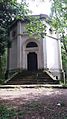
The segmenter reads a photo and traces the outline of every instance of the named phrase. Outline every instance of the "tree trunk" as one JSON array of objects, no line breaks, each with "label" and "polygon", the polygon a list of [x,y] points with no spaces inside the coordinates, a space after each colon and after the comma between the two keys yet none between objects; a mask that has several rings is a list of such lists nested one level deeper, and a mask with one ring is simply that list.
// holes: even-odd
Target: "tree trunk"
[{"label": "tree trunk", "polygon": [[0,78],[2,75],[2,66],[1,55],[0,58]]}]

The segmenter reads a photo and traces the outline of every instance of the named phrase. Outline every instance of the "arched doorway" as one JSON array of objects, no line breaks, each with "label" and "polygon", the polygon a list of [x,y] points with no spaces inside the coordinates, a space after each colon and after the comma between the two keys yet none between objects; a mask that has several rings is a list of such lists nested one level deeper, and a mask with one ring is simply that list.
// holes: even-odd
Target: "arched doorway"
[{"label": "arched doorway", "polygon": [[30,71],[36,71],[38,69],[37,60],[37,54],[34,52],[30,52],[27,56],[27,69]]}]

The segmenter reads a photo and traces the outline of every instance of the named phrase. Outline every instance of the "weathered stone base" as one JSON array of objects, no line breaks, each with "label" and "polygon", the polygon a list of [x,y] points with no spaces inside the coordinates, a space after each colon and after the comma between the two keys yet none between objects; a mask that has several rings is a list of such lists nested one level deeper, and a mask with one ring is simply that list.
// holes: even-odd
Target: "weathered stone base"
[{"label": "weathered stone base", "polygon": [[[29,84],[27,85],[32,84],[55,84],[59,83],[59,80],[58,80],[54,77],[53,76],[50,72],[48,72],[47,68],[46,70],[44,69],[45,70],[41,69],[40,70],[34,71],[20,70],[14,70],[14,72],[10,72],[9,75],[10,76],[11,76],[6,82],[6,84],[11,85],[20,85]],[[11,75],[12,73],[12,77]]]}]

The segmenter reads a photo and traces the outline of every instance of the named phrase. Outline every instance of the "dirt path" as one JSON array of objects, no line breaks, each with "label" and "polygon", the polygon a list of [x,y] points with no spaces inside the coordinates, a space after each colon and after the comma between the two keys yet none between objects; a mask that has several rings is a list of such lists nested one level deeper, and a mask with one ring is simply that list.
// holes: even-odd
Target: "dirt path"
[{"label": "dirt path", "polygon": [[[67,89],[57,89],[53,88],[55,89],[49,88],[16,88],[14,89],[0,89],[0,104],[3,104],[14,107],[14,108],[21,109],[22,107],[24,108],[23,104],[24,105],[26,105],[26,109],[27,109],[27,105],[28,106],[28,110],[26,110],[28,112],[24,115],[28,115],[23,118],[20,119],[67,119]],[[31,115],[32,114],[33,115],[34,115],[36,116],[28,116]],[[33,106],[32,104],[33,101]],[[35,114],[34,113],[35,111]],[[29,112],[29,115],[28,114]],[[41,118],[38,118],[39,117]]]},{"label": "dirt path", "polygon": [[0,102],[4,102],[8,104],[10,104],[14,106],[19,106],[19,105],[27,103],[29,101],[31,101],[36,100],[36,101],[42,97],[47,98],[45,97],[50,98],[56,98],[60,97],[61,99],[62,100],[67,98],[67,89],[59,89],[45,88],[17,88],[13,89],[0,89]]}]

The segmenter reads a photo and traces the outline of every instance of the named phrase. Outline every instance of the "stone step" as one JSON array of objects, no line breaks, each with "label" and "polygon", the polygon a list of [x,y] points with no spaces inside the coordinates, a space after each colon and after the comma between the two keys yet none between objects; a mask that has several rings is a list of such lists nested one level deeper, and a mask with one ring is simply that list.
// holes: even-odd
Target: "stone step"
[{"label": "stone step", "polygon": [[16,85],[29,84],[58,84],[59,83],[56,79],[56,81],[45,79],[44,80],[38,79],[20,79],[22,80],[16,79],[18,80],[11,80],[8,82],[6,83],[9,84]]},{"label": "stone step", "polygon": [[13,77],[11,77],[13,78],[9,80],[5,83],[8,85],[17,85],[30,84],[58,84],[59,82],[60,81],[54,80],[45,72],[44,73],[42,72],[26,72],[28,73],[24,72],[26,73],[20,72],[18,74]]}]

